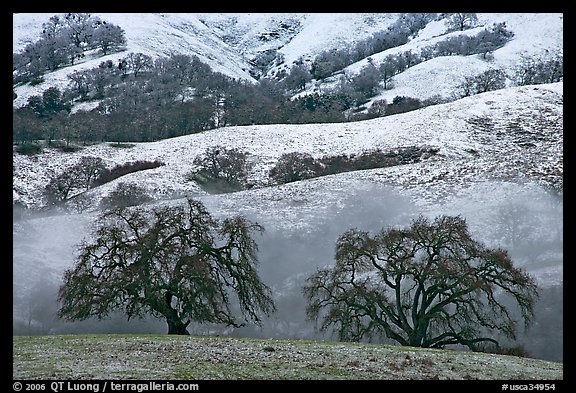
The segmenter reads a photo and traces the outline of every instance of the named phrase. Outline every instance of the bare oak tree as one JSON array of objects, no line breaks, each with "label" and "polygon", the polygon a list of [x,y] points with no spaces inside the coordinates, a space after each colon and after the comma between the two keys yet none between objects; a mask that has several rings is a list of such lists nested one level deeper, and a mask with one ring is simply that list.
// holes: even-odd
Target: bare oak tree
[{"label": "bare oak tree", "polygon": [[83,156],[78,163],[52,178],[45,187],[44,192],[47,202],[49,206],[62,204],[67,201],[72,197],[79,195],[83,191],[88,190],[93,187],[95,181],[106,168],[103,159],[99,157]]},{"label": "bare oak tree", "polygon": [[253,165],[248,160],[249,153],[240,150],[235,148],[228,148],[218,145],[206,149],[205,153],[196,157],[193,162],[197,168],[188,174],[187,178],[200,184],[207,191],[213,193],[223,193],[244,190],[247,186],[247,178]]},{"label": "bare oak tree", "polygon": [[187,327],[192,320],[201,323],[221,323],[239,328],[245,324],[239,322],[234,309],[238,309],[246,321],[260,322],[260,313],[269,314],[275,310],[269,288],[260,281],[257,271],[257,246],[251,232],[264,230],[259,224],[250,222],[239,216],[221,221],[214,220],[201,202],[188,199],[186,206],[168,206],[149,209],[137,208],[119,208],[102,214],[93,241],[82,243],[75,266],[64,273],[64,282],[59,291],[60,308],[59,316],[69,320],[83,320],[93,316],[104,319],[112,310],[124,310],[128,318],[142,317],[146,314],[165,319],[168,325],[168,334],[188,334]]},{"label": "bare oak tree", "polygon": [[481,345],[500,345],[489,332],[499,331],[508,337],[515,339],[516,323],[506,305],[511,298],[519,308],[527,327],[533,317],[534,302],[538,295],[536,284],[528,274],[516,267],[504,249],[489,249],[471,238],[464,218],[440,215],[433,222],[421,216],[406,229],[386,229],[375,235],[355,229],[345,232],[337,241],[335,267],[319,270],[308,278],[304,290],[308,302],[307,311],[308,318],[320,320],[322,331],[334,326],[341,340],[359,340],[366,337],[384,335],[405,346],[442,348],[447,345],[462,344],[473,350],[481,349]]},{"label": "bare oak tree", "polygon": [[478,23],[478,16],[474,13],[452,13],[448,14],[446,23],[447,23],[449,32],[454,31],[463,31],[470,28],[475,27]]}]

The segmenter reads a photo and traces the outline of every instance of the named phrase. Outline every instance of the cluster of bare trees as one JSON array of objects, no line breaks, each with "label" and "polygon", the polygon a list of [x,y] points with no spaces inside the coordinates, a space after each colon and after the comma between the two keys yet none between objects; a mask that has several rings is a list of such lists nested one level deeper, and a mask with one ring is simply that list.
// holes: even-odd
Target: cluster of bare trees
[{"label": "cluster of bare trees", "polygon": [[[538,290],[533,278],[515,266],[505,250],[488,248],[472,238],[464,219],[458,216],[439,216],[433,221],[420,216],[407,228],[387,228],[374,235],[357,229],[350,229],[340,236],[336,244],[335,264],[317,271],[309,276],[303,288],[307,303],[308,318],[320,321],[320,329],[333,329],[342,340],[361,340],[368,337],[386,337],[406,346],[443,348],[452,345],[464,345],[473,350],[499,349],[494,332],[515,339],[518,327],[509,310],[517,306],[526,325],[532,320]],[[188,334],[189,323],[213,323],[236,327],[249,323],[261,323],[262,317],[273,314],[276,308],[270,289],[262,282],[257,271],[257,243],[253,236],[264,228],[240,216],[219,220],[213,219],[201,202],[190,199],[183,205],[169,205],[150,208],[118,208],[102,213],[92,239],[84,243],[74,266],[66,271],[59,293],[60,306],[59,315],[67,320],[83,320],[91,317],[104,318],[117,309],[132,318],[150,315],[167,321],[169,334]]]},{"label": "cluster of bare trees", "polygon": [[383,31],[374,34],[370,37],[357,43],[352,47],[347,47],[339,49],[330,49],[319,54],[314,60],[311,66],[310,72],[314,79],[323,79],[331,75],[335,72],[343,69],[349,65],[382,51],[405,44],[409,38],[427,25],[427,23],[435,19],[437,15],[433,13],[406,13],[400,15],[396,22]]},{"label": "cluster of bare trees", "polygon": [[[74,206],[78,208],[87,208],[92,202],[82,198],[82,194],[86,191],[116,179],[129,173],[156,168],[165,164],[160,161],[134,161],[108,168],[102,158],[90,156],[82,156],[77,163],[59,173],[53,175],[44,189],[44,196],[46,200],[46,205],[50,207],[63,205],[73,199],[79,199],[82,206]],[[142,187],[121,182],[112,193],[103,199],[102,208],[108,208],[122,206],[130,206],[143,203],[151,199]]]},{"label": "cluster of bare trees", "polygon": [[[513,37],[513,33],[507,29],[505,23],[497,23],[484,29],[474,36],[460,35],[450,37],[431,46],[424,47],[417,53],[410,50],[402,53],[389,55],[377,66],[371,63],[364,67],[356,78],[363,81],[371,78],[375,79],[374,87],[383,80],[384,89],[391,88],[390,81],[393,76],[404,71],[408,68],[436,57],[442,56],[482,54],[483,58],[488,59],[491,52],[503,46]],[[317,56],[310,68],[311,77],[318,79],[323,79],[357,61],[367,58],[373,54],[389,48],[377,46],[378,51],[361,52],[363,57],[355,56],[351,57],[341,53],[349,49],[332,50],[324,52]],[[458,19],[455,29],[459,31],[462,22],[467,29],[473,26],[472,21],[477,19],[474,14],[453,14],[457,15],[464,15],[462,20]],[[386,42],[393,47],[405,44],[405,40],[393,40],[375,35],[371,40],[378,42]],[[302,75],[302,66],[298,66],[296,75]],[[403,37],[411,32],[404,26]],[[368,97],[373,96],[376,92],[368,90]],[[304,81],[303,77],[299,76],[297,80]],[[386,34],[392,34],[390,29]],[[423,17],[422,21],[429,20]],[[296,84],[297,87],[303,84]]]},{"label": "cluster of bare trees", "polygon": [[516,65],[514,72],[514,83],[519,86],[535,84],[553,83],[561,81],[563,78],[563,56],[562,52],[558,51],[535,57],[523,57],[520,62]]},{"label": "cluster of bare trees", "polygon": [[53,71],[65,65],[73,65],[75,61],[84,57],[86,51],[99,49],[103,56],[120,49],[126,44],[125,31],[120,27],[87,13],[67,13],[62,15],[55,15],[42,25],[42,31],[40,39],[27,45],[21,52],[14,53],[13,57],[14,83],[20,83],[24,82],[39,83],[43,74],[48,71]]},{"label": "cluster of bare trees", "polygon": [[103,159],[99,157],[84,156],[75,165],[52,178],[45,187],[44,194],[46,197],[48,205],[59,205],[63,203],[80,192],[90,189],[99,177],[106,169]]}]

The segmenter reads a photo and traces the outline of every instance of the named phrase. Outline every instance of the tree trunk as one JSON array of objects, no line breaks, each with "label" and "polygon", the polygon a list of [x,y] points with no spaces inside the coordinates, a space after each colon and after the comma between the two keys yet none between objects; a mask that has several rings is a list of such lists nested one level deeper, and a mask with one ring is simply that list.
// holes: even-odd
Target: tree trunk
[{"label": "tree trunk", "polygon": [[168,329],[168,334],[183,335],[188,335],[190,334],[187,330],[188,323],[184,323],[180,320],[167,319]]},{"label": "tree trunk", "polygon": [[408,336],[409,345],[416,347],[422,347],[426,337],[428,327],[428,323],[421,320],[416,323],[413,333]]},{"label": "tree trunk", "polygon": [[181,318],[177,311],[172,307],[172,300],[173,296],[171,292],[167,291],[164,295],[164,299],[165,303],[166,311],[164,315],[166,318],[168,326],[168,334],[183,335],[190,335],[186,328],[190,322],[189,319],[185,324]]}]

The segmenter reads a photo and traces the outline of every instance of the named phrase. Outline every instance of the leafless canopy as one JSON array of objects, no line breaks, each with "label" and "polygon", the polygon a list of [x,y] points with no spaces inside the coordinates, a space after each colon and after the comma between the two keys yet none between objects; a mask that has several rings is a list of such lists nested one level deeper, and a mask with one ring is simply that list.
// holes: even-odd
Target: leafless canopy
[{"label": "leafless canopy", "polygon": [[308,278],[304,291],[308,300],[307,315],[320,321],[322,331],[334,326],[342,340],[359,340],[366,337],[382,334],[402,345],[439,348],[453,344],[461,344],[473,349],[486,344],[500,346],[493,337],[484,336],[486,331],[498,331],[511,338],[515,337],[516,323],[504,300],[511,297],[519,307],[524,323],[529,324],[533,315],[533,306],[538,294],[536,284],[529,275],[514,266],[507,252],[502,249],[489,249],[471,238],[465,220],[461,217],[439,216],[433,222],[421,216],[406,229],[386,229],[374,236],[356,229],[349,230],[338,239],[336,249],[336,262],[334,267],[320,270]]},{"label": "leafless canopy", "polygon": [[239,216],[221,221],[214,220],[201,202],[189,199],[186,206],[157,207],[149,210],[142,208],[119,208],[102,214],[93,242],[82,244],[75,266],[65,272],[64,282],[58,295],[62,304],[59,315],[71,320],[81,320],[93,316],[104,318],[112,310],[123,309],[129,318],[150,314],[167,320],[170,334],[187,334],[186,328],[191,321],[218,323],[240,327],[233,309],[239,309],[246,321],[260,322],[259,312],[267,314],[275,310],[269,288],[260,281],[257,271],[257,245],[251,233],[264,230],[259,224],[250,222]]}]

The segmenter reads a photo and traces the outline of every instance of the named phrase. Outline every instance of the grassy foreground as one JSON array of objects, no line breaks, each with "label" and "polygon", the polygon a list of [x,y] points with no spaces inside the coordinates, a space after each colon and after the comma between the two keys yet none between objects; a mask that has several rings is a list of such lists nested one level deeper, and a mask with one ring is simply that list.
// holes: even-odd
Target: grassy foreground
[{"label": "grassy foreground", "polygon": [[394,380],[417,379],[448,379],[563,380],[563,363],[509,356],[448,350],[435,350],[385,345],[303,340],[284,340],[155,335],[63,335],[59,336],[13,336],[13,379],[20,379],[188,379],[205,380],[220,379],[381,379]]}]

